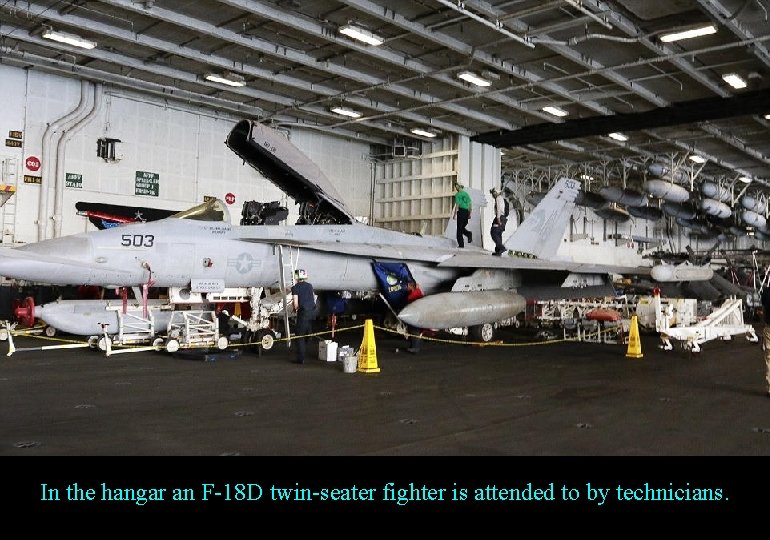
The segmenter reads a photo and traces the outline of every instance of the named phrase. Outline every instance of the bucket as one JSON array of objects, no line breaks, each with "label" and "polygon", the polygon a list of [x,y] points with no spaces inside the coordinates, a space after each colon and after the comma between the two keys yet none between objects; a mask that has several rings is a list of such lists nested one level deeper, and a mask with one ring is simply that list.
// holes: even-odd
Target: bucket
[{"label": "bucket", "polygon": [[343,372],[348,373],[355,373],[357,370],[358,358],[354,354],[349,356],[344,356],[341,358],[342,362]]}]

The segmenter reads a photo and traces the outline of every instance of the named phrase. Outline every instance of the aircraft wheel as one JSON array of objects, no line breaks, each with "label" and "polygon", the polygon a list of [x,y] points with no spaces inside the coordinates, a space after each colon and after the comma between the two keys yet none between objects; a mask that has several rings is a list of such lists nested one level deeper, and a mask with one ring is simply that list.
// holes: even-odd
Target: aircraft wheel
[{"label": "aircraft wheel", "polygon": [[164,342],[163,338],[158,337],[153,340],[153,344],[152,344],[155,349],[159,351],[162,347]]},{"label": "aircraft wheel", "polygon": [[260,330],[257,335],[261,346],[263,350],[268,350],[272,348],[274,344],[274,336],[272,332],[268,330]]},{"label": "aircraft wheel", "polygon": [[223,336],[220,336],[217,341],[217,348],[220,350],[225,350],[228,346],[228,341],[227,337]]},{"label": "aircraft wheel", "polygon": [[98,340],[97,345],[99,350],[103,351],[101,352],[106,352],[107,348],[107,345],[112,343],[110,338],[107,336],[102,336],[98,338]]},{"label": "aircraft wheel", "polygon": [[169,339],[166,343],[165,347],[166,347],[167,352],[172,353],[176,352],[179,350],[180,346],[179,342],[175,339]]},{"label": "aircraft wheel", "polygon": [[99,337],[97,336],[90,336],[87,341],[89,348],[94,349],[96,349],[98,346]]},{"label": "aircraft wheel", "polygon": [[44,330],[44,334],[48,337],[53,337],[57,334],[57,330],[56,328],[49,325],[50,326],[46,326]]},{"label": "aircraft wheel", "polygon": [[486,343],[492,341],[494,337],[495,333],[495,329],[493,323],[484,323],[486,324],[471,326],[469,329],[469,334],[473,341],[482,342]]},{"label": "aircraft wheel", "polygon": [[0,329],[0,341],[7,341],[9,336],[7,329]]}]

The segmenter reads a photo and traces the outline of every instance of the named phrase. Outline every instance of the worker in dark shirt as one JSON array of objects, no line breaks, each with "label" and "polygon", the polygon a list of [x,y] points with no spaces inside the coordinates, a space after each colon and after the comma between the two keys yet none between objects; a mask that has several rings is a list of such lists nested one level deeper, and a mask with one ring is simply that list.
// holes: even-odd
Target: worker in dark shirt
[{"label": "worker in dark shirt", "polygon": [[304,336],[310,333],[312,328],[312,322],[316,313],[316,307],[314,290],[312,284],[307,281],[308,275],[304,269],[297,269],[294,274],[295,280],[295,284],[291,287],[293,305],[296,316],[295,336],[294,340],[296,343],[296,358],[293,363],[304,364],[306,347],[306,339]]}]

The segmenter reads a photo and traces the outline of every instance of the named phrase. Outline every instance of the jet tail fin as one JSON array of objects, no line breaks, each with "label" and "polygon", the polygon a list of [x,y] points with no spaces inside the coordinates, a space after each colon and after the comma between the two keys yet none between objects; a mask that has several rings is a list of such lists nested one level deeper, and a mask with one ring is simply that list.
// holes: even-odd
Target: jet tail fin
[{"label": "jet tail fin", "polygon": [[506,248],[516,254],[542,259],[549,259],[554,257],[561,243],[581,187],[581,182],[562,176],[530,214],[507,239],[504,243]]}]

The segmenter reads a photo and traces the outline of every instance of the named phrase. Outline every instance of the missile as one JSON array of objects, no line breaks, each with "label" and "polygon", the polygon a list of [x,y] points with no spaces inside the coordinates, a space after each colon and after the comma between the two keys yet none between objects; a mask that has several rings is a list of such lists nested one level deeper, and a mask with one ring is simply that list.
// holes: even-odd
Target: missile
[{"label": "missile", "polygon": [[409,304],[400,311],[398,318],[407,324],[419,328],[440,329],[471,326],[498,321],[514,317],[526,309],[526,298],[516,292],[504,290],[492,291],[454,292],[437,293],[418,299]]},{"label": "missile", "polygon": [[[76,335],[88,336],[102,334],[105,330],[110,336],[119,332],[119,319],[118,312],[122,310],[122,300],[58,300],[38,306],[34,305],[31,297],[14,310],[15,317],[27,326],[32,326],[36,317],[60,332]],[[168,305],[168,301],[161,299],[148,299],[148,308],[154,320],[154,328],[156,332],[165,331],[171,318],[172,310],[160,310],[160,306]],[[127,312],[131,319],[130,324],[132,328],[136,326],[136,317],[141,317],[143,313],[141,303],[135,300],[129,300],[127,304]],[[103,331],[101,324],[106,324]]]},{"label": "missile", "polygon": [[651,270],[651,277],[655,280],[659,282],[690,281],[703,281],[710,280],[713,276],[713,270],[707,266],[697,266],[693,265],[687,261],[677,265],[665,264],[654,265]]}]

